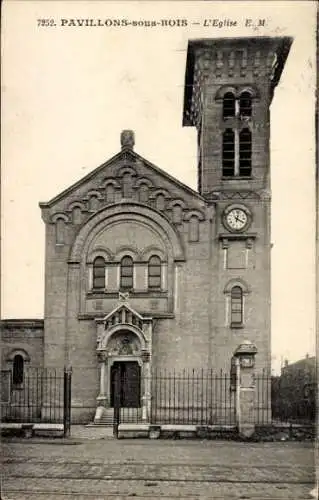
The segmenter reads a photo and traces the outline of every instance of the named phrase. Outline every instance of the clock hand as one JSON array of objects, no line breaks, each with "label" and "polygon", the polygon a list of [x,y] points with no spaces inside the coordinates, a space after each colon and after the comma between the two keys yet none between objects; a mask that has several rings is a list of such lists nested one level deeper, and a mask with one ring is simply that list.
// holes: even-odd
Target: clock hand
[{"label": "clock hand", "polygon": [[245,222],[245,219],[243,219],[237,216],[235,216],[236,220],[243,223]]}]

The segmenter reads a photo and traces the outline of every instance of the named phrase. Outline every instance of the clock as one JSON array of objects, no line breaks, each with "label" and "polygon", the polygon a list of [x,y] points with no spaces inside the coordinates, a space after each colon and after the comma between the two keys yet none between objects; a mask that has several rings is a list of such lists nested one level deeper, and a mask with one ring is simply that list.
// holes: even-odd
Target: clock
[{"label": "clock", "polygon": [[238,206],[230,206],[225,210],[223,220],[224,220],[224,224],[228,230],[232,231],[241,232],[245,230],[249,226],[251,218],[249,213],[246,207]]}]

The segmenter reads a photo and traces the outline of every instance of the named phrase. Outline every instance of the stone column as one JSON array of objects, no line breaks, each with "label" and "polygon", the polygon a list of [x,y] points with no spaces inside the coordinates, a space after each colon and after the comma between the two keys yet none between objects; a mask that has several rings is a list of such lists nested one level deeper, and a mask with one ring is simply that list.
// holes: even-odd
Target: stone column
[{"label": "stone column", "polygon": [[149,351],[143,351],[142,353],[143,369],[142,371],[143,383],[142,410],[142,422],[149,422],[151,413],[151,380],[150,359],[150,355]]},{"label": "stone column", "polygon": [[106,389],[106,379],[107,361],[107,357],[105,352],[98,353],[100,365],[100,386],[99,393],[97,397],[97,407],[94,422],[99,422],[104,412],[105,407],[107,402]]},{"label": "stone column", "polygon": [[140,292],[144,292],[147,291],[147,264],[143,262],[136,262],[134,265],[134,291]]},{"label": "stone column", "polygon": [[255,345],[248,341],[246,341],[239,345],[234,354],[236,361],[236,404],[237,422],[239,433],[244,437],[251,437],[255,431],[256,417],[255,413],[256,397],[256,392],[254,368],[255,364],[255,354],[257,353],[257,349]]}]

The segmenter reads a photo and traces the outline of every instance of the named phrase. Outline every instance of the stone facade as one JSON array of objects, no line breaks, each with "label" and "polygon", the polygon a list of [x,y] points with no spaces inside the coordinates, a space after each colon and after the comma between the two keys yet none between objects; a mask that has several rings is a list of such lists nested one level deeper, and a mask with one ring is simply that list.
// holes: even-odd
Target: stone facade
[{"label": "stone facade", "polygon": [[[44,338],[26,346],[32,364],[41,362],[46,367],[73,366],[72,415],[76,421],[86,421],[99,416],[110,403],[112,364],[120,362],[136,362],[143,374],[159,369],[204,368],[229,371],[233,354],[237,346],[247,340],[257,345],[256,370],[270,370],[270,181],[269,154],[269,108],[275,86],[278,82],[291,41],[283,38],[193,41],[188,45],[183,125],[198,127],[198,192],[194,191],[134,152],[135,135],[129,130],[122,131],[120,152],[77,183],[47,203],[40,203],[46,234]],[[223,157],[225,153],[222,140],[225,129],[234,131],[234,173],[224,175]],[[241,131],[249,129],[251,173],[241,169]],[[226,95],[234,95],[234,116],[223,116]],[[242,92],[249,93],[251,112],[240,114]],[[150,388],[145,388],[142,397],[145,412],[150,404]]]},{"label": "stone facade", "polygon": [[17,320],[5,320],[1,321],[1,369],[12,369],[13,360],[16,355],[21,355],[24,360],[25,367],[39,368],[43,367],[43,357],[44,345],[43,341],[44,331],[44,324],[43,320],[36,319],[24,320]]}]

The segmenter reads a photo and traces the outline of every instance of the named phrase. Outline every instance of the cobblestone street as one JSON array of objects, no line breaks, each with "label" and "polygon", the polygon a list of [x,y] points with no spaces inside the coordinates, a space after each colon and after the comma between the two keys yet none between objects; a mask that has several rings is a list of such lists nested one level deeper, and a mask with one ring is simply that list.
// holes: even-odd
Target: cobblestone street
[{"label": "cobblestone street", "polygon": [[315,483],[313,445],[309,443],[246,443],[219,441],[175,440],[114,440],[110,436],[102,437],[102,433],[94,435],[95,439],[84,438],[85,432],[67,441],[37,438],[4,440],[2,444],[3,468],[3,500],[33,499],[37,500],[104,499],[120,500],[129,498],[146,499],[162,498],[197,499],[305,499],[314,498],[309,494]]}]

